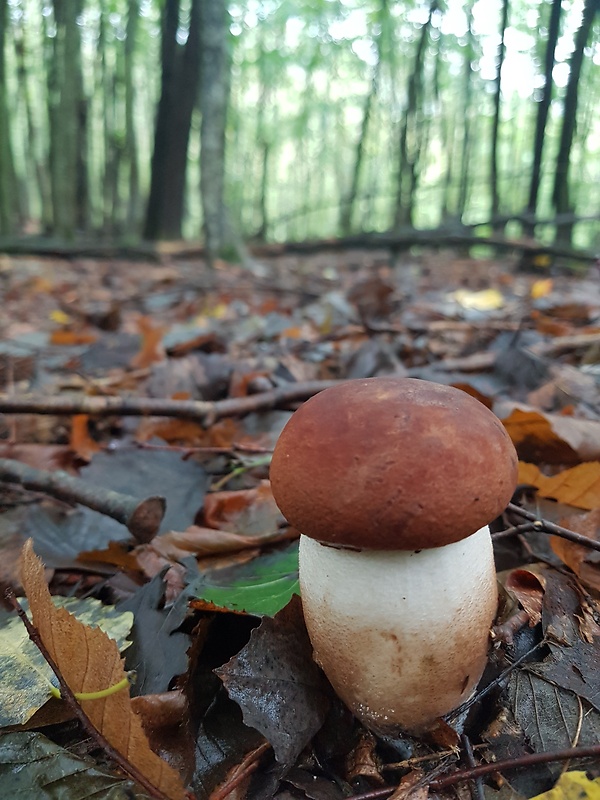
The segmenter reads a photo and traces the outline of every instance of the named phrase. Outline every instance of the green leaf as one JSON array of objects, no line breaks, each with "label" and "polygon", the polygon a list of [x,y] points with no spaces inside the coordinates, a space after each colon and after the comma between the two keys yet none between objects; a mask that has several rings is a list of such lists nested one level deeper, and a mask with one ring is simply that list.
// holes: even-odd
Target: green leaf
[{"label": "green leaf", "polygon": [[[25,723],[51,698],[50,685],[55,682],[52,671],[36,646],[31,641],[21,620],[14,613],[0,617],[0,727]],[[82,622],[92,627],[99,627],[116,641],[121,651],[131,643],[125,641],[133,623],[133,614],[129,612],[117,612],[113,607],[105,606],[98,600],[91,598],[84,599],[53,597],[55,605],[64,607]],[[26,601],[22,605],[28,607]]]},{"label": "green leaf", "polygon": [[193,596],[211,603],[220,608],[257,616],[273,616],[288,603],[293,594],[299,593],[298,576],[298,544],[296,542],[286,548],[267,555],[259,556],[248,564],[215,571],[202,575],[190,584],[189,589]]}]

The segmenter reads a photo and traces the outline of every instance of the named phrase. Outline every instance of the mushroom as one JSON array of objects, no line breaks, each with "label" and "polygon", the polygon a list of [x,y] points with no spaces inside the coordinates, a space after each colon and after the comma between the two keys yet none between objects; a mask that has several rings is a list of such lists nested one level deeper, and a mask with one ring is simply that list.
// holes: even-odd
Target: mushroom
[{"label": "mushroom", "polygon": [[489,632],[498,603],[491,537],[487,525],[506,508],[517,482],[517,457],[512,442],[498,418],[481,403],[459,389],[414,379],[388,377],[348,381],[315,395],[297,410],[281,433],[272,458],[271,479],[275,500],[290,524],[300,531],[300,587],[305,618],[315,657],[340,698],[365,725],[378,733],[423,732],[471,696],[486,666]]}]

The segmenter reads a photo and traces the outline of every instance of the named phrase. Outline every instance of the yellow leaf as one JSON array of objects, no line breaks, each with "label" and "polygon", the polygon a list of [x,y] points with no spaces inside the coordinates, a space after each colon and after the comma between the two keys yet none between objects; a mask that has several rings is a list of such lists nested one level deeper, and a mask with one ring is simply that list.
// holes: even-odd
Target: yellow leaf
[{"label": "yellow leaf", "polygon": [[71,316],[59,309],[54,309],[50,314],[50,319],[55,322],[62,325],[68,325],[73,321]]},{"label": "yellow leaf", "polygon": [[530,294],[532,299],[539,299],[544,297],[551,293],[553,289],[553,281],[550,277],[545,279],[541,279],[534,282],[531,287]]},{"label": "yellow leaf", "polygon": [[478,291],[472,291],[465,289],[460,289],[451,294],[451,298],[464,308],[485,311],[495,310],[504,306],[504,298],[501,292],[497,289],[489,288],[489,289]]},{"label": "yellow leaf", "polygon": [[538,795],[531,800],[600,800],[600,779],[597,778],[593,780],[588,779],[585,772],[581,771],[573,771],[562,774],[554,788],[548,791]]},{"label": "yellow leaf", "polygon": [[[95,692],[108,688],[122,681],[126,676],[116,642],[108,637],[100,628],[91,628],[81,623],[64,608],[55,608],[45,581],[43,564],[33,551],[32,540],[28,540],[23,548],[21,561],[22,581],[30,606],[34,626],[72,691],[76,693]],[[151,750],[140,719],[133,710],[128,689],[101,699],[81,701],[81,705],[96,729],[102,733],[112,746],[142,772],[146,778],[172,800],[184,800],[186,793],[178,773]]]}]

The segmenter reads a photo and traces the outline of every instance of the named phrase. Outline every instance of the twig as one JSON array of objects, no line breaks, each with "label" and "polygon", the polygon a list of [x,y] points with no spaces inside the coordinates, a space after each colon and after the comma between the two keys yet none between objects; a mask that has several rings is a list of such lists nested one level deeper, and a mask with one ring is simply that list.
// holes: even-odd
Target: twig
[{"label": "twig", "polygon": [[[455,771],[441,778],[429,776],[425,780],[425,784],[435,791],[443,789],[461,782],[508,770],[565,760],[600,757],[600,744],[590,746],[571,748],[559,751],[542,753],[532,753],[510,759],[503,760]],[[396,792],[397,786],[393,787],[386,787],[355,795],[351,795],[349,800],[383,800]]]},{"label": "twig", "polygon": [[102,733],[98,731],[78,702],[56,663],[45,646],[38,631],[30,620],[11,589],[6,591],[6,598],[16,611],[27,630],[29,637],[38,649],[54,673],[60,686],[61,696],[88,735],[106,753],[109,758],[153,797],[157,800],[169,800],[168,796],[150,782],[143,774],[109,743]]},{"label": "twig", "polygon": [[338,385],[341,381],[325,380],[301,382],[253,395],[211,402],[205,401],[163,399],[139,397],[101,397],[79,396],[40,397],[33,395],[12,396],[0,394],[0,413],[60,415],[87,414],[97,416],[161,416],[194,420],[207,427],[222,418],[245,415],[252,412],[263,411],[287,405],[292,402],[306,399],[329,387]]},{"label": "twig", "polygon": [[515,504],[511,503],[507,506],[507,510],[535,524],[535,529],[551,534],[597,551],[600,551],[600,541],[595,540],[585,536],[567,528],[557,525],[549,521],[539,517],[534,513],[526,510]]},{"label": "twig", "polygon": [[210,795],[209,800],[225,800],[240,784],[254,773],[260,765],[260,760],[263,754],[271,748],[270,742],[265,742],[248,754],[236,768],[228,779]]},{"label": "twig", "polygon": [[[466,734],[461,734],[461,740],[464,750],[466,760],[469,767],[472,768],[476,766],[472,744],[469,738]],[[485,800],[484,790],[481,777],[474,778],[473,796],[474,800]]]},{"label": "twig", "polygon": [[116,491],[110,490],[94,485],[60,470],[51,472],[34,468],[16,460],[0,458],[0,481],[18,484],[28,489],[45,493],[60,500],[78,503],[112,518],[125,525],[135,538],[142,543],[147,542],[156,535],[165,512],[166,504],[164,498],[155,496],[142,500]]}]

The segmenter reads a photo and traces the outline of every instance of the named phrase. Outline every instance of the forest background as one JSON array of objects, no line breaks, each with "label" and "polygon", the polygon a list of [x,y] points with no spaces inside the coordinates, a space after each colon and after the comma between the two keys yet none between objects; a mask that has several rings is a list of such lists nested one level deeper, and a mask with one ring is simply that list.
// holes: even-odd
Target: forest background
[{"label": "forest background", "polygon": [[0,0],[0,238],[51,236],[63,240],[102,239],[132,243],[145,239],[203,238],[210,256],[217,255],[241,239],[280,241],[346,235],[361,231],[401,231],[419,229],[471,230],[484,235],[535,236],[542,241],[598,251],[600,237],[600,0],[244,0]]}]

